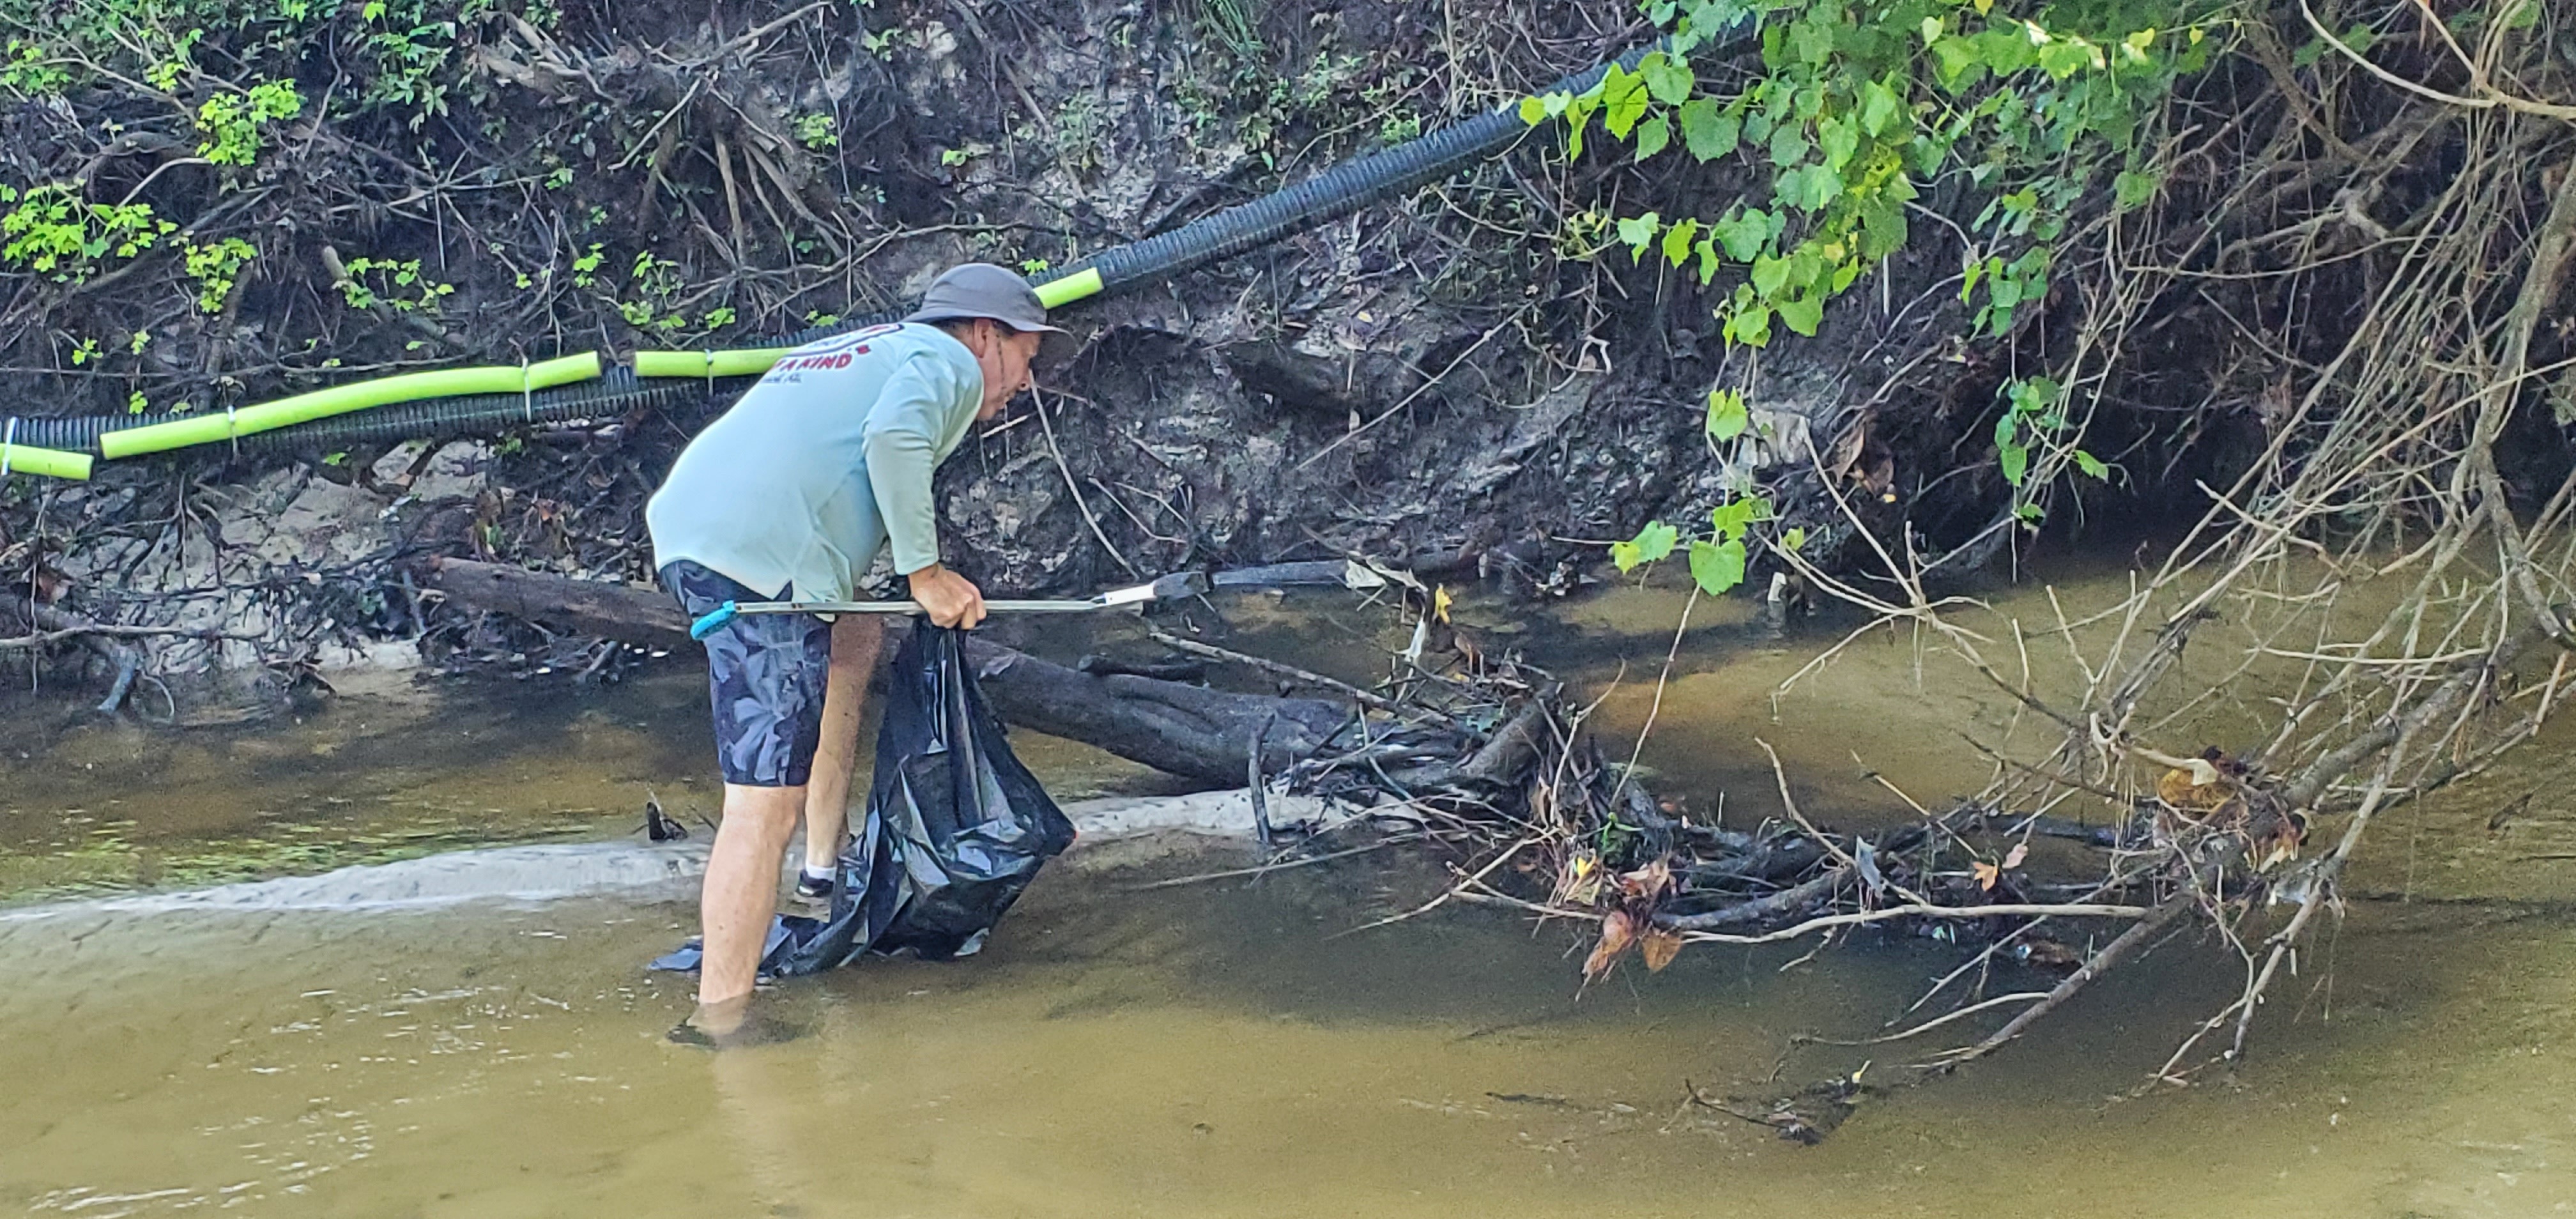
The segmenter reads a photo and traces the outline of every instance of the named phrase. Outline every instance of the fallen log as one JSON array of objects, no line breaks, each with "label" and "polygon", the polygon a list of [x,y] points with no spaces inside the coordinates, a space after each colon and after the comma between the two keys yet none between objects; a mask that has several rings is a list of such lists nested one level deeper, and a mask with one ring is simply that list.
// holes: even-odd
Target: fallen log
[{"label": "fallen log", "polygon": [[[1353,717],[1352,709],[1336,702],[1223,691],[1124,673],[1087,674],[970,636],[965,651],[995,712],[1010,724],[1081,742],[1175,775],[1229,785],[1240,783],[1252,760],[1252,741],[1260,740],[1264,770],[1274,772],[1314,754]],[[658,648],[691,646],[686,615],[666,593],[644,587],[543,573],[478,561],[444,557],[428,559],[414,574],[418,582],[454,603],[590,635]],[[905,623],[889,623],[889,630],[908,629]]]}]

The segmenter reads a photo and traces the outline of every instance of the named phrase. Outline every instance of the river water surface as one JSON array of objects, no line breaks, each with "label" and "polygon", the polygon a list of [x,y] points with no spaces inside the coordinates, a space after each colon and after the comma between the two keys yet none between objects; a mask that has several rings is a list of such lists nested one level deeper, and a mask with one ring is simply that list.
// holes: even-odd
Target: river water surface
[{"label": "river water surface", "polygon": [[[0,797],[0,1209],[47,1215],[798,1216],[1388,1215],[2533,1216],[2576,1212],[2576,782],[2556,728],[2509,767],[2377,825],[2351,886],[2365,893],[2276,993],[2245,1066],[2179,1087],[2141,1085],[2193,1024],[2235,994],[2243,968],[2226,950],[2184,936],[2106,981],[2011,1048],[1951,1079],[1871,1099],[1822,1147],[1799,1147],[1685,1097],[1760,1096],[1863,1066],[1869,1052],[1792,1044],[1792,1037],[1866,1038],[1962,958],[1947,945],[1864,942],[1801,962],[1806,948],[1691,949],[1661,975],[1626,970],[1579,992],[1577,935],[1487,910],[1446,910],[1356,935],[1336,935],[1438,891],[1425,862],[1370,855],[1261,878],[1144,890],[1141,881],[1248,863],[1243,846],[1117,864],[1085,845],[1048,873],[978,958],[946,966],[886,960],[780,988],[774,1007],[808,1034],[786,1044],[713,1056],[662,1040],[690,1005],[685,981],[641,969],[695,922],[683,890],[367,910],[179,909],[130,897],[509,842],[588,842],[633,855],[647,789],[678,814],[710,805],[699,679],[679,664],[605,691],[471,685],[344,695],[298,723],[184,732],[89,724],[37,702],[11,716]],[[1991,765],[1977,749],[2037,741],[2036,729],[1907,637],[1877,634],[1780,698],[1776,687],[1835,637],[1768,639],[1734,607],[1699,606],[1657,710],[1654,691],[1682,597],[1632,589],[1490,634],[1598,693],[1610,740],[1657,716],[1643,759],[1659,788],[1743,825],[1779,803],[1755,736],[1779,749],[1807,811],[1855,825],[1903,808],[1872,772],[1928,803],[1977,789]],[[1243,606],[1244,646],[1363,676],[1387,624],[1339,599]],[[1060,798],[1172,790],[1166,780],[1084,748],[1022,736],[1020,749]],[[1996,601],[1997,616],[2052,614],[2038,590]],[[2064,599],[2107,598],[2117,582],[2075,580]]]}]

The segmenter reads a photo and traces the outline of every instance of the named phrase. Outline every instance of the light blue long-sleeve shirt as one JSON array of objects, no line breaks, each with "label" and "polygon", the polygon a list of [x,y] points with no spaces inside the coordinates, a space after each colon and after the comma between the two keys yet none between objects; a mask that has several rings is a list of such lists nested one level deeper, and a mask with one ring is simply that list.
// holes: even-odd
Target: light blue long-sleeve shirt
[{"label": "light blue long-sleeve shirt", "polygon": [[857,580],[890,543],[896,572],[905,576],[940,561],[931,474],[968,434],[982,401],[982,374],[970,350],[933,325],[909,324],[861,331],[800,347],[780,359],[754,388],[690,442],[645,510],[658,568],[689,559],[765,595],[782,592],[795,599],[847,600]]}]

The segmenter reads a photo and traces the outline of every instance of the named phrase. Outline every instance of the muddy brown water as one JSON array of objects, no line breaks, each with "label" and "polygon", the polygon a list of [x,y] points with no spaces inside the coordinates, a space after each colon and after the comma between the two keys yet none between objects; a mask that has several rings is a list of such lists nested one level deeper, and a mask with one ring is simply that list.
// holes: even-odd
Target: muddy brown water
[{"label": "muddy brown water", "polygon": [[[711,1057],[661,1040],[689,1004],[684,982],[640,969],[694,922],[676,893],[383,912],[163,911],[94,900],[503,843],[627,837],[648,786],[678,810],[705,801],[698,685],[678,670],[603,692],[483,687],[350,694],[300,723],[174,734],[13,715],[0,788],[0,1209],[90,1217],[226,1211],[262,1215],[1432,1215],[1598,1211],[1640,1215],[2533,1216],[2576,1212],[2576,860],[2576,792],[2558,728],[2504,769],[2375,827],[2353,887],[2413,899],[2358,901],[2279,990],[2246,1066],[2185,1089],[2139,1089],[2191,1024],[2231,996],[2242,968],[2220,948],[2178,939],[2107,982],[2005,1053],[1951,1080],[1871,1100],[1824,1146],[1806,1149],[1683,1101],[1686,1093],[1751,1096],[1861,1067],[1865,1051],[1789,1047],[1792,1036],[1867,1037],[1960,958],[1943,944],[1869,941],[1801,963],[1804,948],[1689,951],[1665,974],[1622,973],[1578,993],[1572,933],[1472,909],[1336,936],[1435,890],[1420,863],[1367,857],[1242,881],[1140,891],[1139,881],[1244,862],[1240,847],[1118,868],[1069,860],[1046,875],[980,958],[950,966],[886,961],[781,988],[774,1005],[808,1034],[784,1045]],[[1927,801],[1977,788],[1992,765],[1967,740],[2010,749],[2038,732],[1906,637],[1870,636],[1782,697],[1774,692],[1836,635],[1769,638],[1736,607],[1700,604],[1641,759],[1662,789],[1747,822],[1778,805],[1756,735],[1780,750],[1803,808],[1857,825],[1901,808],[1871,771]],[[1607,695],[1598,715],[1613,736],[1645,721],[1682,597],[1648,588],[1568,606],[1533,625],[1486,607],[1487,630]],[[1237,611],[1243,644],[1364,677],[1387,626],[1346,599],[1302,598]],[[1153,775],[1081,747],[1024,737],[1021,749],[1062,796],[1168,791]],[[1995,598],[1997,620],[2051,613],[2037,590]],[[2117,581],[2071,579],[2061,598],[2109,598]],[[2529,794],[2499,831],[2490,815]]]}]

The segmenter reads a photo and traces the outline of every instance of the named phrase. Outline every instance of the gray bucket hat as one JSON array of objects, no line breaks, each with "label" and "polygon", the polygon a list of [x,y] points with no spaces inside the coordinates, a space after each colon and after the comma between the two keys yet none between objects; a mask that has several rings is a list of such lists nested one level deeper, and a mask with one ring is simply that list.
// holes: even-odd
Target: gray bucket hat
[{"label": "gray bucket hat", "polygon": [[967,263],[945,270],[926,291],[921,307],[904,318],[905,322],[930,323],[970,319],[990,319],[1022,332],[1068,333],[1047,323],[1045,307],[1023,276],[991,263]]}]

